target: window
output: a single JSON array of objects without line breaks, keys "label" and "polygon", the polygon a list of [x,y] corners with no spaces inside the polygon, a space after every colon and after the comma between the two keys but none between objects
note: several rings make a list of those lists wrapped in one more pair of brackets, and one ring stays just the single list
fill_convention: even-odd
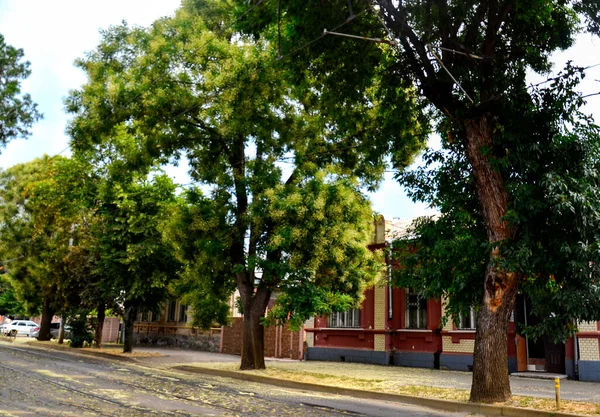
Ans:
[{"label": "window", "polygon": [[167,306],[167,321],[170,322],[175,322],[176,312],[176,301],[174,300],[169,300]]},{"label": "window", "polygon": [[427,329],[427,300],[419,293],[413,290],[405,289],[405,328],[410,329]]},{"label": "window", "polygon": [[152,318],[152,322],[159,322],[161,317],[161,313],[159,312],[153,312],[151,316]]},{"label": "window", "polygon": [[186,305],[180,305],[179,310],[179,317],[178,321],[181,322],[186,323],[187,321],[187,312],[188,306]]},{"label": "window", "polygon": [[356,328],[360,327],[360,309],[353,309],[343,312],[336,312],[332,313],[329,317],[329,321],[328,326],[332,328]]},{"label": "window", "polygon": [[475,329],[476,327],[476,315],[475,310],[472,306],[467,314],[461,314],[459,315],[459,319],[457,327],[457,329]]}]

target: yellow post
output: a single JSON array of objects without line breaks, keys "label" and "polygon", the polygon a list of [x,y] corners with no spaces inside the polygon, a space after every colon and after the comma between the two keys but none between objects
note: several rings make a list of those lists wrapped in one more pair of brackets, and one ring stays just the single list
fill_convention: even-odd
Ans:
[{"label": "yellow post", "polygon": [[560,410],[560,382],[559,378],[555,378],[555,385],[556,403],[556,409],[559,410]]}]

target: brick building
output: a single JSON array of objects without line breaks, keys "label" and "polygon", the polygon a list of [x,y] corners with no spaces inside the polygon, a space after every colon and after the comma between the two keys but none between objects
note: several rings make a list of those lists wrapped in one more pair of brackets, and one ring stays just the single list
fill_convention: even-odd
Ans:
[{"label": "brick building", "polygon": [[[472,366],[475,335],[475,315],[473,311],[466,317],[461,317],[458,326],[450,321],[443,326],[444,305],[441,300],[421,298],[419,294],[403,288],[391,288],[386,277],[380,284],[366,291],[361,308],[341,313],[335,313],[328,317],[316,317],[305,324],[307,359],[355,362],[443,369],[470,370]],[[536,318],[530,314],[527,298],[519,295],[507,335],[508,343],[508,366],[510,372],[531,370],[566,374],[570,377],[588,381],[600,381],[600,323],[580,323],[578,334],[563,344],[556,344],[548,337],[534,341],[517,334],[518,323],[533,324]],[[371,249],[389,250],[385,242],[406,233],[410,220],[386,221],[382,218],[376,224]],[[388,275],[394,266],[388,256]]]}]

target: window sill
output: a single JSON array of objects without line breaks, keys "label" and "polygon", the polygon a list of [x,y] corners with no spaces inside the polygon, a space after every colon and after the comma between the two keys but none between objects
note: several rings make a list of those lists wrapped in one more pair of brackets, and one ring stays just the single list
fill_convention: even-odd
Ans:
[{"label": "window sill", "polygon": [[328,330],[326,331],[335,330],[347,330],[360,331],[364,331],[367,329],[360,327],[323,327],[321,328],[317,328],[320,330]]},{"label": "window sill", "polygon": [[416,332],[425,333],[429,333],[433,332],[433,330],[425,329],[409,329],[403,328],[405,329],[397,329],[393,331],[400,332]]}]

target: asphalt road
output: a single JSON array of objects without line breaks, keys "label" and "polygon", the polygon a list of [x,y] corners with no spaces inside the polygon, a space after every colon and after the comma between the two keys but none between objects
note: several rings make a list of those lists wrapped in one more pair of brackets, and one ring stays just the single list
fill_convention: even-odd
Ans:
[{"label": "asphalt road", "polygon": [[466,413],[448,413],[407,405],[320,394],[296,390],[282,389],[273,386],[241,382],[236,380],[148,368],[137,364],[52,351],[44,351],[31,347],[0,344],[0,416],[109,416],[113,417],[160,416],[312,416],[318,417],[343,416],[419,417],[466,416]]}]

